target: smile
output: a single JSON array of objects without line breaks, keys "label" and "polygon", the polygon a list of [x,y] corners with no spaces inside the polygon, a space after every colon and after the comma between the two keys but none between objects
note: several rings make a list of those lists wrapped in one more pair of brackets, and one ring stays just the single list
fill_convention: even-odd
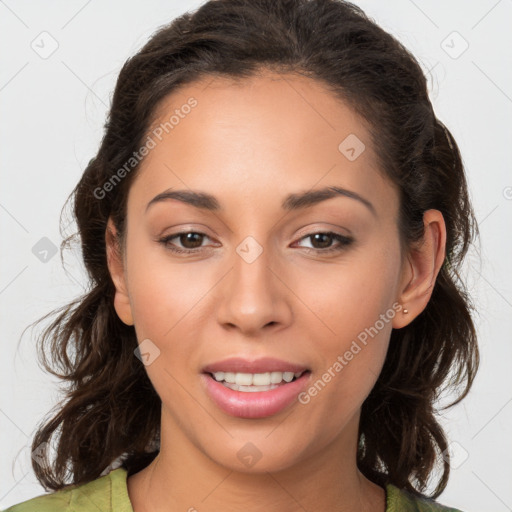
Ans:
[{"label": "smile", "polygon": [[[203,387],[207,396],[221,411],[230,416],[247,419],[266,418],[280,413],[298,401],[298,395],[306,389],[309,384],[311,373],[308,369],[296,375],[292,372],[266,372],[253,374],[229,372],[202,373],[200,376]],[[252,384],[237,384],[237,382],[249,382],[249,378]],[[268,382],[270,384],[255,384],[253,383]],[[236,382],[226,382],[226,378]],[[279,382],[272,383],[272,378],[276,382],[279,378]],[[222,376],[222,380],[216,380]],[[215,377],[215,373],[220,374]]]},{"label": "smile", "polygon": [[269,391],[287,383],[289,383],[300,377],[305,372],[283,372],[277,371],[261,373],[239,373],[218,371],[220,372],[214,372],[212,376],[216,381],[221,383],[226,387],[235,391],[248,392],[252,392]]}]

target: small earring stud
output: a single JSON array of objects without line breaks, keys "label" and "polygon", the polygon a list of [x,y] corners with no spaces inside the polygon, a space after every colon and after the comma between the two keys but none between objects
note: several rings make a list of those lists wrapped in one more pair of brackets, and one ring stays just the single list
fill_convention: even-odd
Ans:
[{"label": "small earring stud", "polygon": [[406,310],[405,308],[403,311],[404,314],[407,314],[408,312],[407,308]]}]

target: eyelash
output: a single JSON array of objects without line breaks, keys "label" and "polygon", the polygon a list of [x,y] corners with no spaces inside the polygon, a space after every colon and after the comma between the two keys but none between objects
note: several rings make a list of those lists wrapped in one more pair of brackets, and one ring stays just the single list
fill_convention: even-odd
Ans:
[{"label": "eyelash", "polygon": [[[337,246],[326,248],[328,249],[302,248],[314,252],[323,254],[328,253],[340,252],[353,243],[354,239],[331,231],[320,231],[311,233],[300,238],[299,240],[310,238],[318,234],[328,235],[339,242]],[[190,234],[194,234],[209,238],[206,234],[194,231],[185,231],[171,234],[158,240],[166,249],[174,253],[185,254],[191,254],[199,252],[203,247],[192,249],[182,249],[170,246],[170,241],[173,239],[178,238],[182,235]]]}]

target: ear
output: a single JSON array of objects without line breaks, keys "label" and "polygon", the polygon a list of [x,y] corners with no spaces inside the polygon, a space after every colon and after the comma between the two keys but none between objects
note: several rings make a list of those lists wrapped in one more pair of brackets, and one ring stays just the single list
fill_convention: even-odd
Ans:
[{"label": "ear", "polygon": [[107,262],[109,271],[116,290],[114,300],[114,307],[120,319],[127,325],[134,325],[128,291],[126,283],[126,274],[119,240],[117,235],[117,231],[111,218],[108,219],[105,235]]},{"label": "ear", "polygon": [[[424,310],[430,299],[437,276],[445,259],[446,235],[446,228],[442,212],[432,209],[426,211],[423,216],[424,228],[424,237],[412,247],[404,263],[400,293],[398,300],[403,309],[394,318],[392,324],[394,328],[401,328],[408,324]],[[409,311],[405,315],[404,310]]]}]

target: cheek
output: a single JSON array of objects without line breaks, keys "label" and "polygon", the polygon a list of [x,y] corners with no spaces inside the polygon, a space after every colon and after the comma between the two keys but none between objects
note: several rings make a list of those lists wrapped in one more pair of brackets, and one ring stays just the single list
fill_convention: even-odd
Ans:
[{"label": "cheek", "polygon": [[367,247],[359,248],[338,263],[322,265],[317,265],[314,272],[305,268],[296,268],[296,276],[290,276],[294,285],[294,291],[309,311],[316,317],[319,328],[326,334],[342,340],[354,338],[364,329],[374,325],[380,315],[391,309],[390,314],[394,311],[391,307],[395,300],[400,267],[400,256],[398,247],[382,241],[381,245],[374,244],[374,251]]},{"label": "cheek", "polygon": [[204,264],[185,263],[181,264],[171,262],[171,258],[159,244],[149,241],[130,249],[128,244],[128,284],[132,308],[136,325],[144,337],[154,338],[161,341],[172,336],[173,330],[180,327],[181,322],[187,323],[189,314],[194,314],[194,310],[210,287],[211,276],[207,271]]},{"label": "cheek", "polygon": [[[200,365],[198,339],[201,327],[206,325],[212,316],[210,294],[223,275],[222,270],[205,261],[189,262],[176,262],[176,258],[169,255],[164,248],[154,243],[146,242],[146,244],[133,244],[128,260],[128,284],[137,338],[141,342],[148,339],[158,347],[158,357],[153,364],[146,366],[147,373],[162,399],[171,388],[176,392],[181,387],[174,381],[184,382],[195,373]],[[128,252],[130,248],[128,239]]]},{"label": "cheek", "polygon": [[[347,260],[333,272],[332,267],[326,269],[324,275],[320,273],[295,281],[300,284],[297,293],[316,315],[307,315],[310,319],[304,327],[316,341],[316,352],[321,366],[311,389],[311,406],[325,409],[326,418],[331,418],[333,429],[342,417],[358,409],[373,387],[382,368],[387,352],[394,315],[399,314],[393,306],[399,270],[399,248],[375,251],[361,251],[358,256]],[[327,411],[337,413],[331,416]]]},{"label": "cheek", "polygon": [[304,404],[306,413],[302,418],[313,430],[316,420],[322,418],[322,428],[334,436],[353,418],[373,388],[382,369],[389,344],[393,309],[381,318],[379,313],[373,315],[366,309],[362,314],[360,310],[351,316],[348,310],[341,315],[339,321],[335,326],[336,334],[317,338],[318,343],[316,352],[321,355],[321,365],[313,375],[310,385],[299,399]]},{"label": "cheek", "polygon": [[201,299],[208,290],[208,283],[199,279],[193,266],[171,264],[164,251],[158,248],[146,250],[140,247],[134,251],[128,265],[128,282],[137,338],[140,343],[148,338],[158,349],[151,348],[157,356],[145,369],[155,389],[164,403],[180,403],[182,409],[190,398],[183,392],[179,384],[185,382],[195,370],[195,352],[197,348],[193,339],[198,322],[197,318],[201,313]]}]

